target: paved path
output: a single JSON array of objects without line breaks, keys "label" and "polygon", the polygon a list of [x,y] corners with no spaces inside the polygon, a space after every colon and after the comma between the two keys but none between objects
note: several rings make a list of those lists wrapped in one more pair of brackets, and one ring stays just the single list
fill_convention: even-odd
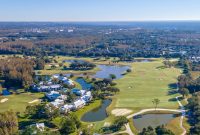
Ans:
[{"label": "paved path", "polygon": [[186,114],[185,108],[184,107],[180,101],[179,98],[182,96],[177,96],[176,98],[179,105],[182,111],[182,113],[181,111],[182,115],[180,121],[180,126],[183,131],[184,132],[180,135],[185,135],[187,132],[185,128],[183,126],[183,120]]},{"label": "paved path", "polygon": [[114,135],[126,133],[130,135],[134,135],[130,127],[129,123],[125,124],[125,126],[126,130],[118,132],[111,134],[108,135]]},{"label": "paved path", "polygon": [[[144,109],[136,113],[132,114],[126,117],[129,119],[135,116],[142,114],[146,112],[153,111],[155,111],[155,108],[152,108],[148,109]],[[177,112],[182,112],[182,110],[174,109],[167,109],[161,108],[157,108],[156,111],[164,111]]]}]

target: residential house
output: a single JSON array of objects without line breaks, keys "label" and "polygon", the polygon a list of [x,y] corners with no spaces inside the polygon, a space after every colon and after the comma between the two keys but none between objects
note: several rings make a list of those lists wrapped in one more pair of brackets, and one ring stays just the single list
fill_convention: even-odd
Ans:
[{"label": "residential house", "polygon": [[72,88],[72,93],[78,96],[82,96],[86,94],[86,90],[81,90],[74,88],[73,90]]},{"label": "residential house", "polygon": [[87,91],[86,94],[81,97],[81,99],[85,101],[87,103],[91,101],[92,100],[92,96],[91,91]]},{"label": "residential house", "polygon": [[45,93],[45,96],[50,100],[56,100],[57,98],[61,96],[61,94],[59,92],[55,91],[50,91],[49,93]]},{"label": "residential house", "polygon": [[34,88],[33,89],[38,91],[41,92],[46,92],[53,91],[57,91],[62,89],[62,86],[59,84],[55,84],[53,85],[46,85],[34,86]]},{"label": "residential house", "polygon": [[73,104],[73,109],[77,110],[78,109],[83,108],[86,104],[86,103],[83,99],[80,99],[76,100]]},{"label": "residential house", "polygon": [[66,104],[60,108],[61,113],[67,113],[72,110],[74,106],[70,104]]},{"label": "residential house", "polygon": [[54,78],[58,79],[58,80],[63,82],[65,84],[69,86],[75,86],[75,84],[73,80],[69,79],[66,77],[62,75],[54,75],[53,74],[52,79]]},{"label": "residential house", "polygon": [[50,102],[50,104],[57,108],[60,108],[63,104],[64,106],[64,100],[58,99],[54,100],[56,101]]}]

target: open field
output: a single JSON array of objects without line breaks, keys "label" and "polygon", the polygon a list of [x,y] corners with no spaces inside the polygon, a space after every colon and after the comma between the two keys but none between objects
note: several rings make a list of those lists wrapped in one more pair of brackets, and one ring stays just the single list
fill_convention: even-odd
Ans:
[{"label": "open field", "polygon": [[164,68],[163,66],[162,59],[157,59],[156,61],[150,62],[145,62],[147,63],[141,62],[133,63],[131,64],[132,68],[132,72],[127,74],[122,78],[116,81],[118,85],[116,86],[121,90],[120,93],[113,99],[117,101],[115,101],[113,107],[118,108],[130,108],[134,110],[132,111],[137,111],[143,109],[149,108],[153,108],[154,106],[152,103],[152,99],[156,98],[160,99],[160,104],[157,106],[160,108],[178,108],[178,104],[176,100],[172,100],[178,95],[176,94],[170,95],[169,96],[168,91],[177,89],[176,88],[177,76],[181,74],[181,70],[176,68]]},{"label": "open field", "polygon": [[30,105],[29,102],[30,102],[43,97],[45,95],[42,93],[23,93],[19,94],[15,94],[7,96],[2,96],[1,95],[0,100],[5,98],[9,99],[6,102],[2,103],[0,103],[0,112],[5,112],[3,111],[11,110],[11,109],[16,112],[23,112],[25,110],[26,106]]}]

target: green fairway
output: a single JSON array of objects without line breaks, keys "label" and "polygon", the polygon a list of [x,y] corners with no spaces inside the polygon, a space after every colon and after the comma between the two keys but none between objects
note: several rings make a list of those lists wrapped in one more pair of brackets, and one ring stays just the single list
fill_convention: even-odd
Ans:
[{"label": "green fairway", "polygon": [[[1,95],[0,100],[7,98],[8,100],[6,102],[2,103],[0,103],[0,112],[5,112],[3,111],[11,110],[11,109],[16,112],[24,112],[25,109],[27,105],[32,105],[29,103],[27,103],[37,99],[41,98],[45,95],[42,93],[22,93],[20,94],[15,94],[7,96],[2,96]],[[36,102],[32,104],[38,103],[39,102]]]},{"label": "green fairway", "polygon": [[175,99],[173,102],[173,98],[178,95],[176,94],[172,95],[168,95],[168,91],[176,89],[174,87],[170,87],[170,84],[176,84],[177,78],[177,76],[181,74],[181,70],[176,68],[165,68],[164,69],[163,64],[161,59],[157,59],[156,61],[150,62],[141,62],[133,63],[131,64],[132,68],[132,72],[127,74],[123,78],[116,81],[118,85],[116,86],[120,89],[120,93],[113,99],[117,100],[115,101],[113,106],[117,108],[128,108],[132,109],[135,111],[141,110],[139,109],[153,108],[154,106],[152,102],[153,99],[156,98],[160,99],[160,103],[157,107],[168,108],[178,108],[178,104]]}]

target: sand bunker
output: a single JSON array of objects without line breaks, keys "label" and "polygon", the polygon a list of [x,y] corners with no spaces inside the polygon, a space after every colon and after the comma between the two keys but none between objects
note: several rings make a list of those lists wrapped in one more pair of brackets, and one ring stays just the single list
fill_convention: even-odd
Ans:
[{"label": "sand bunker", "polygon": [[2,103],[3,103],[9,100],[6,98],[5,98],[0,101]]},{"label": "sand bunker", "polygon": [[39,102],[39,99],[36,99],[27,103],[31,104],[37,102]]},{"label": "sand bunker", "polygon": [[124,116],[130,114],[132,111],[128,109],[114,109],[114,111],[113,109],[111,113],[116,116]]},{"label": "sand bunker", "polygon": [[109,122],[105,122],[104,125],[104,127],[108,127],[112,124]]}]

